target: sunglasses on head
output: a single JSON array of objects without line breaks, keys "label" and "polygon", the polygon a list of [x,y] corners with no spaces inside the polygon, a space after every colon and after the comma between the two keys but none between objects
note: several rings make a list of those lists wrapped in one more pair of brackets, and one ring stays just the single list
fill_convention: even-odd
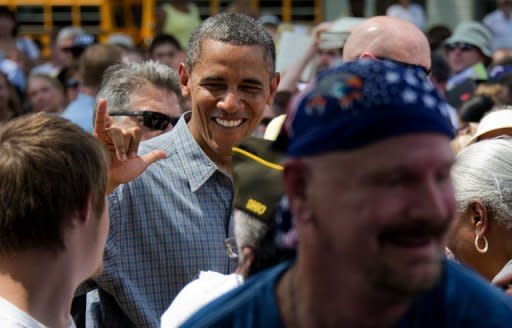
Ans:
[{"label": "sunglasses on head", "polygon": [[382,60],[386,60],[390,62],[392,62],[406,68],[418,69],[422,71],[428,76],[431,74],[431,69],[429,69],[423,66],[409,63],[404,62],[387,58],[382,58],[380,57],[376,59]]},{"label": "sunglasses on head", "polygon": [[107,114],[110,116],[121,116],[142,117],[142,125],[150,129],[155,130],[166,130],[170,122],[174,127],[180,118],[178,117],[171,117],[162,113],[150,111],[125,111],[127,112],[119,111],[115,111]]},{"label": "sunglasses on head", "polygon": [[453,42],[455,43],[450,43],[445,45],[445,49],[448,51],[451,51],[456,49],[457,48],[463,51],[475,50],[477,47],[471,44],[463,42]]}]

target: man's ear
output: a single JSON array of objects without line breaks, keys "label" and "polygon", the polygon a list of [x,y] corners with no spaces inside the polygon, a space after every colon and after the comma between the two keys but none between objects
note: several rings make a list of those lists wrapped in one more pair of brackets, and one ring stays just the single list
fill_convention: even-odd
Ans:
[{"label": "man's ear", "polygon": [[82,209],[77,209],[76,212],[76,219],[75,223],[78,225],[83,225],[87,223],[90,219],[92,215],[92,199],[93,199],[92,195],[89,195],[86,203],[83,207]]},{"label": "man's ear", "polygon": [[367,51],[363,51],[358,57],[358,59],[366,59],[375,60],[377,59],[372,53]]},{"label": "man's ear", "polygon": [[190,89],[188,84],[190,79],[189,69],[187,67],[184,63],[180,63],[178,71],[179,75],[180,84],[181,90],[183,96],[186,97],[190,96]]},{"label": "man's ear", "polygon": [[268,98],[266,104],[270,106],[273,104],[274,98],[276,94],[280,80],[280,73],[278,72],[276,72],[270,82],[270,93]]},{"label": "man's ear", "polygon": [[289,206],[293,216],[296,221],[302,221],[309,220],[310,216],[310,212],[306,205],[307,205],[307,193],[309,169],[303,161],[294,159],[288,162],[287,163],[284,170],[284,185],[286,194],[288,198]]},{"label": "man's ear", "polygon": [[469,216],[470,222],[474,230],[476,235],[481,236],[485,235],[488,230],[489,219],[489,212],[486,205],[479,199],[475,199],[470,201],[468,206]]}]

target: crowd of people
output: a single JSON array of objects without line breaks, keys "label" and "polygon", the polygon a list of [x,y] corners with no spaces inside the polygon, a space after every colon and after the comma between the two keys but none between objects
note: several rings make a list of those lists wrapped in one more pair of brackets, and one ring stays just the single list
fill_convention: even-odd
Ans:
[{"label": "crowd of people", "polygon": [[[512,13],[512,0],[498,1],[497,9],[481,21],[462,22],[452,31],[444,25],[425,29],[425,17],[406,18],[420,7],[402,0],[383,16],[370,17],[350,27],[347,38],[332,39],[340,25],[335,20],[312,27],[309,47],[281,72],[276,69],[280,19],[268,14],[258,16],[250,1],[235,1],[226,11],[201,21],[193,1],[167,1],[157,12],[156,35],[143,53],[128,36],[117,33],[101,44],[79,27],[63,27],[55,37],[52,57],[44,61],[35,43],[17,33],[16,16],[6,8],[0,9],[0,134],[0,327],[445,327],[509,327],[512,319],[512,51],[503,30]],[[301,80],[308,65],[315,72],[310,80]]]}]

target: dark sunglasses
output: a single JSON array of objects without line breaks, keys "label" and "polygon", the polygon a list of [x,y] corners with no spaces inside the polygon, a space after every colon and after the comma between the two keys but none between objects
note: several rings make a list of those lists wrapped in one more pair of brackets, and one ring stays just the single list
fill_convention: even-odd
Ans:
[{"label": "dark sunglasses", "polygon": [[477,47],[471,44],[463,42],[453,42],[455,43],[450,43],[445,45],[445,49],[448,51],[452,51],[456,49],[457,48],[463,51],[477,50]]},{"label": "dark sunglasses", "polygon": [[431,74],[431,69],[427,69],[426,67],[419,65],[408,63],[400,61],[387,58],[378,57],[377,59],[381,60],[385,60],[399,65],[400,66],[407,68],[418,69],[422,71],[428,76]]},{"label": "dark sunglasses", "polygon": [[142,117],[142,122],[143,126],[153,130],[166,130],[170,122],[174,127],[180,118],[178,117],[171,117],[167,115],[158,112],[148,111],[115,111],[107,114],[113,116],[121,116]]}]

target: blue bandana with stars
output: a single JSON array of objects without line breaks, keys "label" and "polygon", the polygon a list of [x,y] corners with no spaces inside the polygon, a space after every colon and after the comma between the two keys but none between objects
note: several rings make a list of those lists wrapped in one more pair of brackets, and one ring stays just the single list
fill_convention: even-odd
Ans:
[{"label": "blue bandana with stars", "polygon": [[287,153],[291,156],[308,156],[338,150],[349,150],[358,148],[390,137],[414,133],[436,133],[445,135],[451,139],[456,135],[449,118],[449,106],[440,95],[424,72],[418,68],[407,67],[390,61],[374,60],[360,60],[343,64],[320,74],[312,84],[293,102],[285,123],[285,130],[287,141]]}]

